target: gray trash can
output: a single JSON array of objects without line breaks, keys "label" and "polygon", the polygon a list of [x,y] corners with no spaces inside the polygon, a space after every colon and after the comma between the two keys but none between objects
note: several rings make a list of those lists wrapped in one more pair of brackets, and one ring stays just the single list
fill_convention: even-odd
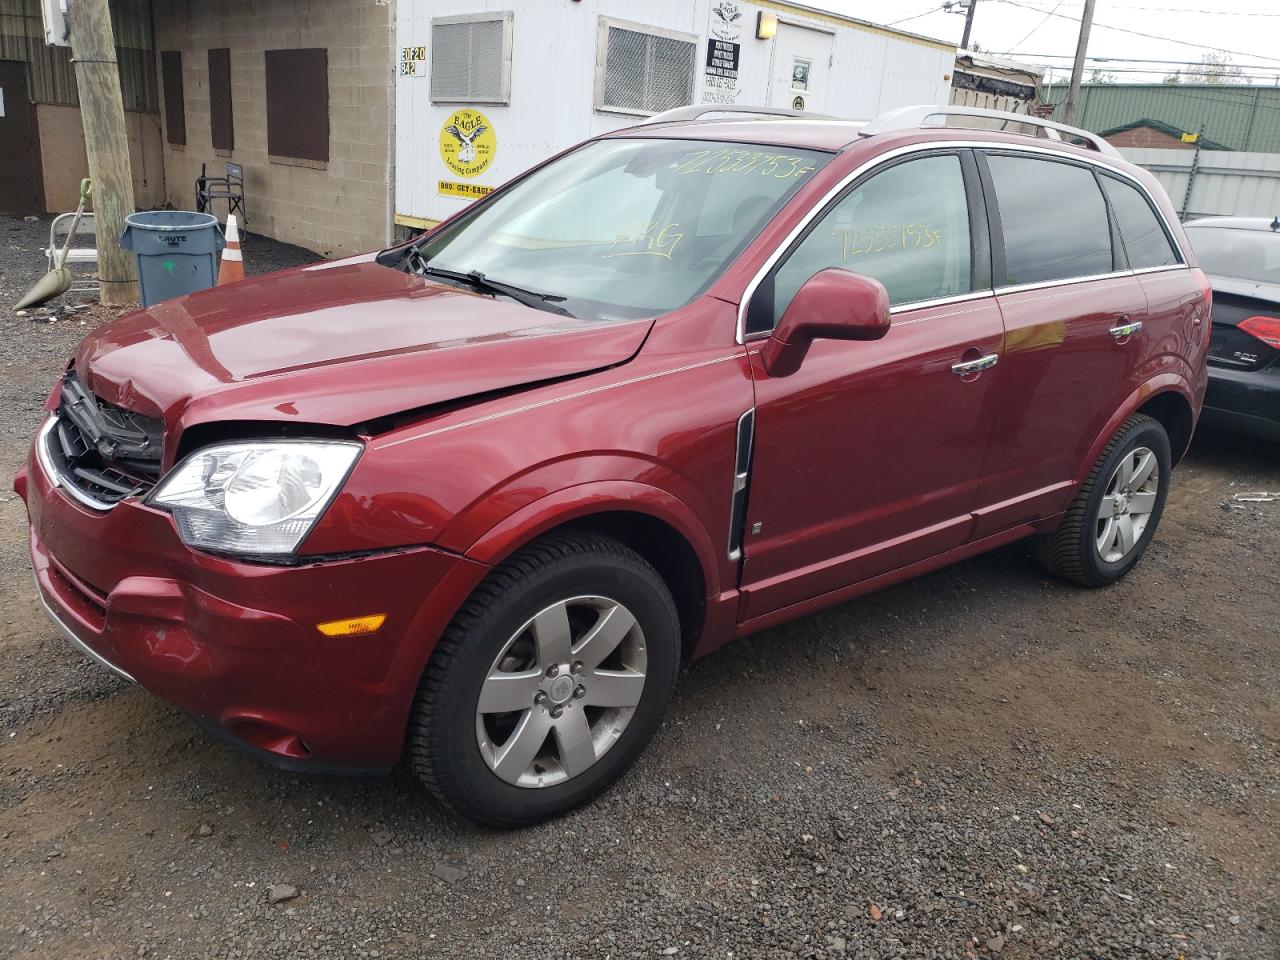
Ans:
[{"label": "gray trash can", "polygon": [[182,211],[149,211],[127,215],[121,246],[135,253],[142,306],[146,307],[162,301],[215,286],[220,252],[226,244],[217,218],[211,214]]}]

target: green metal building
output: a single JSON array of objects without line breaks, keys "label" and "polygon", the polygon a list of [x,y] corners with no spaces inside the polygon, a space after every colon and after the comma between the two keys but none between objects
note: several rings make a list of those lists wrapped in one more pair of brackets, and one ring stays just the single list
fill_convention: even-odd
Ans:
[{"label": "green metal building", "polygon": [[[1280,86],[1260,86],[1236,84],[1084,84],[1081,89],[1081,100],[1074,124],[1093,132],[1102,133],[1147,119],[1190,133],[1203,131],[1204,136],[1229,150],[1274,153],[1280,153]],[[1066,84],[1056,84],[1043,90],[1044,100],[1058,107],[1065,98]]]}]

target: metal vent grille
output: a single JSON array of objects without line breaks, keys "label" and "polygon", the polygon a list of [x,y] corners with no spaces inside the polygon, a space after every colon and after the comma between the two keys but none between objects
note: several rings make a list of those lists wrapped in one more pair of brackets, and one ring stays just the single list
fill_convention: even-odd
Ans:
[{"label": "metal vent grille", "polygon": [[507,20],[500,17],[473,21],[433,23],[432,33],[431,86],[430,96],[433,101],[479,102],[505,102],[508,98],[504,89],[504,34]]},{"label": "metal vent grille", "polygon": [[692,103],[695,69],[696,43],[646,33],[610,25],[607,36],[602,107],[635,112],[655,113]]}]

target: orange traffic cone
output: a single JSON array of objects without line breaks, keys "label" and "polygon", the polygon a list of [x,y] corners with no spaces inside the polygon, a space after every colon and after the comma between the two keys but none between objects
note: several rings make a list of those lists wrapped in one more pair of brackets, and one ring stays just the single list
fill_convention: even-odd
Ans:
[{"label": "orange traffic cone", "polygon": [[226,244],[222,254],[217,284],[221,285],[236,282],[244,279],[245,275],[237,221],[234,214],[228,214],[225,233]]}]

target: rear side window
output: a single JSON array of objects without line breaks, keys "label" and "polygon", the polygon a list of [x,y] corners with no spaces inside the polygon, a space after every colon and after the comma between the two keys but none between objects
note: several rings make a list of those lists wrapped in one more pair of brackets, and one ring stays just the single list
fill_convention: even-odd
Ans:
[{"label": "rear side window", "polygon": [[956,155],[941,155],[898,163],[857,186],[825,214],[782,264],[773,278],[773,323],[779,319],[802,284],[816,273],[830,267],[838,267],[882,281],[894,306],[971,292],[971,242],[966,194],[960,160]]},{"label": "rear side window", "polygon": [[1180,262],[1160,220],[1148,201],[1136,187],[1104,174],[1102,181],[1118,224],[1130,267],[1136,269],[1173,265]]},{"label": "rear side window", "polygon": [[990,154],[987,160],[994,184],[1004,239],[1007,285],[1019,285],[1103,274],[1114,271],[1110,229],[1105,201],[1091,170],[1076,165],[1033,158]]}]

